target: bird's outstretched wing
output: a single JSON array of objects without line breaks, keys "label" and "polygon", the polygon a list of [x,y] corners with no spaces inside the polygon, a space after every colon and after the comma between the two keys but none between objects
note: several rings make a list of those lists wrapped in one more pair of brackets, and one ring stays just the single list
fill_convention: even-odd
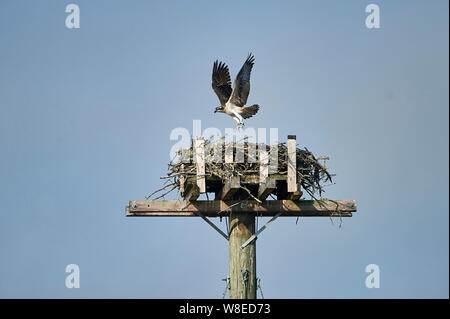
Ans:
[{"label": "bird's outstretched wing", "polygon": [[212,81],[212,87],[214,91],[218,97],[222,106],[228,101],[232,91],[230,76],[228,67],[222,62],[215,61],[213,66]]},{"label": "bird's outstretched wing", "polygon": [[252,68],[254,64],[254,56],[250,53],[241,69],[236,77],[233,87],[231,101],[235,105],[243,107],[246,104],[250,89],[250,76]]}]

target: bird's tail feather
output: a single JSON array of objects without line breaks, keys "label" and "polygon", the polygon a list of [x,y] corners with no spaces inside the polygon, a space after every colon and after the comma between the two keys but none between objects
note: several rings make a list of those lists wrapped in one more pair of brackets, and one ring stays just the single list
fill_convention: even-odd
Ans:
[{"label": "bird's tail feather", "polygon": [[259,105],[256,104],[251,106],[243,108],[242,112],[241,114],[244,119],[250,118],[251,117],[257,113],[259,109]]}]

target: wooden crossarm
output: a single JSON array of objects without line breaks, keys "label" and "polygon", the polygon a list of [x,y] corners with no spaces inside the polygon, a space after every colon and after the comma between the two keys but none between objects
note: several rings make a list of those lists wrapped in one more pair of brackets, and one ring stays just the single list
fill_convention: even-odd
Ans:
[{"label": "wooden crossarm", "polygon": [[315,201],[311,200],[300,200],[296,201],[288,200],[269,200],[259,203],[253,200],[233,201],[212,200],[190,201],[130,201],[126,211],[126,216],[170,217],[193,217],[198,216],[194,213],[199,212],[208,217],[218,217],[228,215],[230,211],[237,212],[250,212],[254,213],[258,212],[262,216],[274,216],[280,212],[286,212],[280,217],[292,217],[296,216],[311,217],[351,217],[353,212],[357,211],[356,200],[328,200],[324,199]]}]

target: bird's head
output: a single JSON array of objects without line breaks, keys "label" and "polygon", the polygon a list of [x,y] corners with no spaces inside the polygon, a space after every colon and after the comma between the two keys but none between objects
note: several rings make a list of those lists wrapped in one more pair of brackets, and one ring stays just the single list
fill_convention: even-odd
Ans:
[{"label": "bird's head", "polygon": [[216,106],[214,113],[220,112],[218,113],[224,113],[225,111],[223,107],[221,106],[217,107]]}]

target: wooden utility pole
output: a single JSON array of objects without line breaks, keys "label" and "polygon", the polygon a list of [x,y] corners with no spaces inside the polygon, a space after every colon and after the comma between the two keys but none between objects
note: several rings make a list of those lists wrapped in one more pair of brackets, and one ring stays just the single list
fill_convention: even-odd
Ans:
[{"label": "wooden utility pole", "polygon": [[[197,169],[196,176],[190,177],[180,176],[180,190],[185,201],[130,201],[126,208],[126,216],[169,217],[200,217],[204,220],[229,242],[229,291],[230,299],[256,299],[257,293],[256,258],[256,240],[260,233],[279,217],[351,217],[353,212],[357,212],[356,201],[352,200],[299,200],[302,195],[296,169],[296,135],[288,135],[288,165],[287,174],[269,174],[268,163],[268,153],[264,150],[260,150],[260,174],[243,176],[234,176],[221,183],[218,187],[218,181],[209,176],[205,176],[205,144],[203,139],[194,141],[195,157]],[[208,218],[229,218],[229,228],[224,232]],[[265,225],[257,230],[255,226],[255,215],[265,217],[272,217]],[[248,193],[242,192],[242,184],[253,185],[253,199],[248,200]],[[215,200],[197,200],[201,193],[212,192],[216,194]],[[276,195],[278,200],[266,200],[269,195]],[[232,156],[226,150],[225,155],[226,163]]]},{"label": "wooden utility pole", "polygon": [[256,299],[256,241],[254,241],[241,250],[241,247],[251,236],[255,234],[255,214],[242,212],[240,213],[232,213],[230,219],[229,252],[230,295],[230,299]]}]

